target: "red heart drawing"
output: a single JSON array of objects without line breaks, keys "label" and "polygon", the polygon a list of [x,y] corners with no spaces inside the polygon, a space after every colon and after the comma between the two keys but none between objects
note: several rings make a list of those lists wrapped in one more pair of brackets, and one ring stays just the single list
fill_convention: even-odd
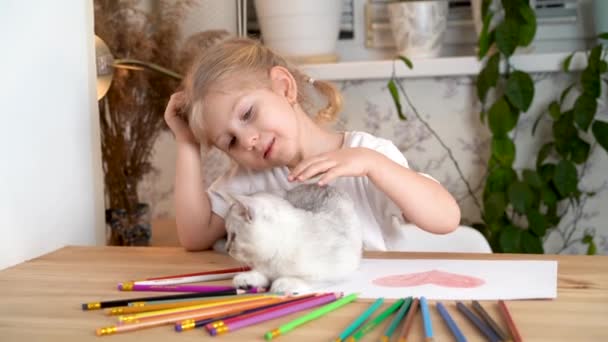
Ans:
[{"label": "red heart drawing", "polygon": [[436,270],[431,271],[387,276],[373,280],[373,284],[385,287],[413,287],[427,284],[431,284],[444,287],[461,288],[471,288],[478,287],[486,283],[484,280],[479,278]]}]

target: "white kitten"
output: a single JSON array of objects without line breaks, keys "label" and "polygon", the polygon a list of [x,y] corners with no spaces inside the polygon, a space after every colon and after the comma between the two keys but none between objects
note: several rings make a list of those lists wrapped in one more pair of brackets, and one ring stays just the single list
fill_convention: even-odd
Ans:
[{"label": "white kitten", "polygon": [[352,200],[347,195],[332,187],[320,187],[316,185],[301,185],[285,193],[285,199],[273,194],[262,192],[247,196],[234,196],[235,202],[231,207],[226,218],[227,241],[225,247],[229,254],[236,259],[250,266],[253,270],[238,275],[233,279],[236,287],[268,287],[272,282],[271,292],[302,292],[308,290],[313,283],[339,280],[357,269],[360,263],[362,246],[362,228],[356,214]]}]

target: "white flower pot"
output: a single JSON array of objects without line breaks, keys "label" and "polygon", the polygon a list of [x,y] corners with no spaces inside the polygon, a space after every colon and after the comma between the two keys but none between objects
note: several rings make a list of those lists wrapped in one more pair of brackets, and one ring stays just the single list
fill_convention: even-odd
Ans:
[{"label": "white flower pot", "polygon": [[437,0],[435,1],[412,1],[391,3],[388,5],[389,13],[389,18],[394,38],[397,48],[399,54],[409,57],[434,57],[439,55],[441,48],[447,24],[448,8],[448,1],[444,0]]},{"label": "white flower pot", "polygon": [[299,57],[335,54],[340,25],[342,0],[255,0],[256,12],[264,44],[283,56]]}]

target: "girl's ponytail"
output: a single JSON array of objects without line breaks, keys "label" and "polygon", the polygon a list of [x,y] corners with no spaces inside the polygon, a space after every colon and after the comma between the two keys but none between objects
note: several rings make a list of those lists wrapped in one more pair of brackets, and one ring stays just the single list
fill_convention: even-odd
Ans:
[{"label": "girl's ponytail", "polygon": [[327,101],[327,106],[319,110],[314,118],[316,122],[323,123],[327,123],[335,121],[337,119],[338,115],[342,108],[343,101],[342,97],[340,93],[332,83],[326,81],[318,80],[312,80],[311,78],[313,87],[319,92],[326,97]]}]

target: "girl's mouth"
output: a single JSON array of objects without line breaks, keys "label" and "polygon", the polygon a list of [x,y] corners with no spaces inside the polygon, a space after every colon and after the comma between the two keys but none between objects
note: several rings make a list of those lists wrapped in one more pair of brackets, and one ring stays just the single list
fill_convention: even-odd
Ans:
[{"label": "girl's mouth", "polygon": [[267,159],[272,151],[273,146],[275,141],[275,138],[273,138],[270,143],[265,152],[263,156],[264,159]]}]

